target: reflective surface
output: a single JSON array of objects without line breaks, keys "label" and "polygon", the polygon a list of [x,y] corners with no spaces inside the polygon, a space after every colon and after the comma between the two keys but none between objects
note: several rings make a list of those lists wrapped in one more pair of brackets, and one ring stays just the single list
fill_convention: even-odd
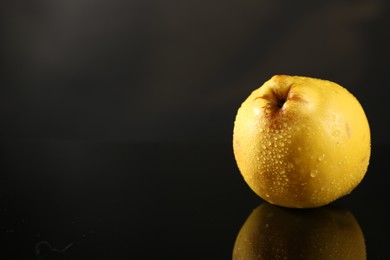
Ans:
[{"label": "reflective surface", "polygon": [[[343,243],[351,249],[348,254],[366,255],[368,259],[388,259],[387,242],[390,231],[387,195],[388,174],[386,164],[389,147],[374,145],[368,173],[362,183],[349,195],[323,208],[302,211],[285,209],[267,204],[260,199],[246,186],[237,169],[230,144],[145,144],[64,142],[14,142],[1,144],[0,185],[0,232],[1,242],[0,259],[232,259],[239,242],[240,247],[251,245],[243,239],[248,235],[267,249],[282,250],[290,260],[294,254],[305,252],[311,256],[319,252],[319,244],[323,245],[322,250],[328,250],[323,259],[328,255],[337,253]],[[272,228],[280,236],[271,238],[263,232],[261,240],[250,234],[255,228],[244,231],[251,218],[255,219],[251,225]],[[262,222],[271,212],[274,217],[270,223]],[[290,232],[299,234],[299,241]],[[347,235],[351,240],[342,240]]]},{"label": "reflective surface", "polygon": [[233,253],[233,259],[237,260],[240,259],[349,259],[353,260],[366,259],[366,252],[364,238],[361,228],[351,212],[336,207],[326,206],[320,208],[304,210],[300,209],[290,209],[274,206],[268,203],[263,203],[253,211],[241,229],[236,240]]}]

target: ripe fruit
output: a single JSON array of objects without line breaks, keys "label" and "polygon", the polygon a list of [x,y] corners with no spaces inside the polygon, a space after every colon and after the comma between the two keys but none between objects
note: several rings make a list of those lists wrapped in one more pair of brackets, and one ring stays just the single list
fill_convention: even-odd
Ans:
[{"label": "ripe fruit", "polygon": [[248,259],[348,259],[353,260],[366,259],[366,250],[363,233],[358,223],[352,214],[348,211],[341,209],[328,206],[314,209],[302,210],[282,208],[267,203],[263,203],[253,211],[242,227],[236,239],[233,251],[233,260]]},{"label": "ripe fruit", "polygon": [[299,208],[318,207],[329,203],[351,192],[362,180],[367,170],[370,156],[370,130],[366,116],[360,104],[355,97],[344,88],[337,84],[329,81],[305,77],[281,75],[276,75],[252,93],[243,103],[239,109],[235,121],[233,135],[233,145],[234,153],[238,167],[245,180],[253,191],[268,202],[282,206]]}]

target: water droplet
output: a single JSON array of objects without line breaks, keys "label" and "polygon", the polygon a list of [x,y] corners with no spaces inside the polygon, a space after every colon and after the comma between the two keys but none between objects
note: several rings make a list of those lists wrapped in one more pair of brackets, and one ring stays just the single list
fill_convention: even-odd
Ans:
[{"label": "water droplet", "polygon": [[337,130],[336,130],[332,132],[332,135],[336,137],[339,136],[340,132]]},{"label": "water droplet", "polygon": [[302,148],[301,147],[297,147],[297,149],[298,151],[302,151]]},{"label": "water droplet", "polygon": [[323,161],[325,157],[325,154],[322,154],[322,155],[318,157],[318,161]]},{"label": "water droplet", "polygon": [[317,170],[313,170],[310,172],[310,176],[314,178],[315,177],[318,175],[318,171]]},{"label": "water droplet", "polygon": [[270,195],[267,193],[265,195],[268,199]]},{"label": "water droplet", "polygon": [[266,149],[266,147],[263,143],[262,148],[265,149]]},{"label": "water droplet", "polygon": [[271,140],[270,142],[269,140],[267,143],[267,146],[271,146],[272,144]]},{"label": "water droplet", "polygon": [[290,161],[287,165],[288,168],[290,169],[294,168],[294,166]]},{"label": "water droplet", "polygon": [[287,123],[285,121],[283,124],[283,127],[287,127]]}]

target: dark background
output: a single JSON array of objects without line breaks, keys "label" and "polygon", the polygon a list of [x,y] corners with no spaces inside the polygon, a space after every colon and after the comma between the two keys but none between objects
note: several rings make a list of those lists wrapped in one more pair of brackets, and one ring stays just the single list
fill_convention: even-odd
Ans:
[{"label": "dark background", "polygon": [[332,80],[349,89],[360,101],[366,112],[372,131],[372,152],[369,169],[361,184],[352,193],[329,205],[340,207],[352,213],[363,231],[368,259],[389,259],[388,238],[390,231],[387,197],[389,178],[387,161],[389,157],[388,77],[390,4],[388,0],[320,1],[244,0],[240,1],[42,0],[6,0],[0,2],[0,123],[0,259],[230,259],[237,234],[252,210],[264,202],[252,192],[242,179],[234,160],[231,143],[234,118],[238,107],[251,92],[274,74],[289,74],[316,77]]},{"label": "dark background", "polygon": [[388,143],[389,121],[385,105],[389,96],[388,79],[390,3],[386,0],[320,1],[245,0],[241,1],[184,1],[164,0],[160,1],[46,0],[25,1],[19,0],[1,1],[1,54],[2,66],[0,82],[0,104],[1,138],[6,139],[138,141],[194,141],[230,142],[235,112],[249,93],[275,74],[289,74],[316,77],[332,80],[349,89],[361,102],[369,118],[374,143]]}]

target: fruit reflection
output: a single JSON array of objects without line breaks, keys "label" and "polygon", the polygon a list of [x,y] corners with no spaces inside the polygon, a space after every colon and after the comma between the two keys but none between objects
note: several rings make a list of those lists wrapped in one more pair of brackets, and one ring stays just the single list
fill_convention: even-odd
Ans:
[{"label": "fruit reflection", "polygon": [[263,203],[253,211],[242,227],[236,239],[233,252],[233,260],[244,259],[248,260],[255,259],[351,259],[355,260],[362,259],[366,259],[366,253],[364,237],[359,225],[352,213],[346,210],[329,206],[313,209],[306,209],[304,210],[284,208],[272,205],[268,203]]}]

